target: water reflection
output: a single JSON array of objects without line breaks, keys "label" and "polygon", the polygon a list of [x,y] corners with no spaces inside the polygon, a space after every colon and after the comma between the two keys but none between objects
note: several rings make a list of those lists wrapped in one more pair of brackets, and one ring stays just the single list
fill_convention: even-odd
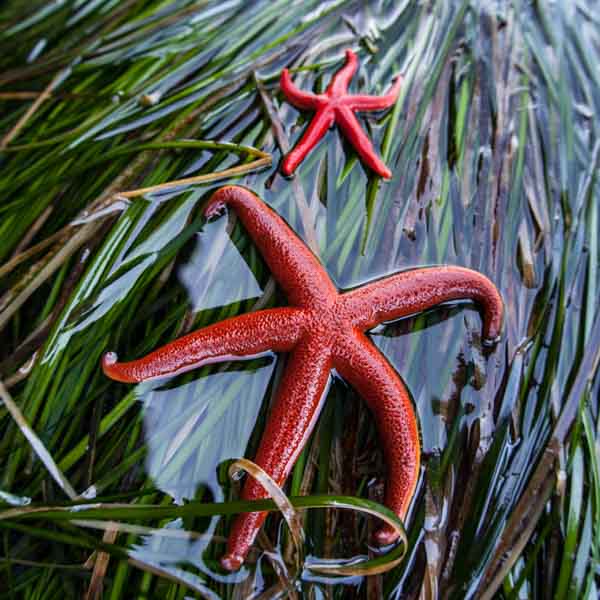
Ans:
[{"label": "water reflection", "polygon": [[[140,384],[136,390],[136,396],[142,405],[145,442],[146,446],[145,471],[155,487],[168,495],[177,504],[199,498],[221,501],[224,496],[219,466],[230,459],[244,455],[276,364],[272,354],[230,367],[206,368],[165,381]],[[175,519],[163,525],[161,529],[140,537],[129,549],[130,558],[150,565],[164,576],[184,581],[189,587],[210,597],[220,597],[205,587],[207,574],[212,580],[227,583],[236,583],[246,578],[249,572],[245,568],[237,573],[221,574],[215,559],[204,559],[204,553],[214,540],[214,533],[220,519],[204,519],[192,529],[200,529],[201,533],[195,533],[182,519]]]},{"label": "water reflection", "polygon": [[255,423],[275,365],[274,357],[265,357],[244,365],[244,369],[220,370],[208,373],[204,369],[192,373],[194,380],[179,384],[171,383],[150,389],[148,385],[139,385],[137,395],[143,406],[145,438],[148,450],[145,467],[148,475],[157,487],[174,498],[176,502],[195,498],[199,487],[206,487],[216,500],[222,500],[223,494],[217,477],[217,467],[222,461],[243,456]]},{"label": "water reflection", "polygon": [[199,533],[188,531],[182,519],[175,519],[163,525],[160,530],[141,536],[138,541],[131,545],[128,553],[131,558],[153,566],[168,576],[184,581],[190,588],[209,594],[209,597],[220,598],[204,586],[211,580],[223,583],[237,583],[245,579],[248,575],[248,571],[244,568],[236,573],[221,574],[213,569],[216,565],[216,561],[212,560],[205,561],[203,556],[207,547],[213,540],[215,519],[203,533]]},{"label": "water reflection", "polygon": [[191,308],[195,311],[227,305],[231,303],[261,296],[261,289],[251,270],[236,247],[231,241],[226,231],[228,223],[227,218],[220,218],[205,224],[201,233],[196,234],[194,249],[189,259],[178,271],[179,279],[185,287],[191,304]]}]

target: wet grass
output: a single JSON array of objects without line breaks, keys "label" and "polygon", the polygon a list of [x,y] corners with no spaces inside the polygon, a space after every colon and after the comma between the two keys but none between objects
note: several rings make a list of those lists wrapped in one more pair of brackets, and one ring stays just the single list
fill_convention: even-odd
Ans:
[{"label": "wet grass", "polygon": [[[600,552],[599,390],[600,322],[598,307],[598,160],[600,24],[592,0],[566,3],[390,2],[242,2],[113,0],[74,2],[7,2],[0,11],[0,270],[0,502],[0,595],[5,598],[99,597],[112,598],[256,597],[597,598]],[[254,455],[283,359],[273,357],[200,369],[161,385],[124,386],[105,379],[98,366],[106,349],[132,359],[188,331],[230,316],[286,302],[234,216],[206,224],[201,216],[205,199],[223,182],[246,184],[280,212],[320,257],[342,289],[411,266],[442,263],[470,266],[488,275],[503,293],[507,314],[503,340],[493,352],[481,347],[479,314],[467,306],[450,306],[376,330],[372,338],[401,374],[413,395],[420,420],[424,468],[407,527],[407,557],[387,574],[321,577],[293,567],[293,544],[278,516],[271,516],[243,573],[225,577],[218,567],[230,515],[244,508],[227,473],[229,459]],[[385,470],[371,416],[354,392],[336,379],[318,424],[287,485],[295,505],[328,507],[304,511],[307,561],[368,556],[379,564],[395,560],[403,548],[376,558],[367,545],[375,520],[358,514],[381,501]],[[307,119],[283,101],[277,84],[280,69],[289,66],[299,86],[321,90],[339,65],[346,47],[357,49],[362,64],[351,89],[380,93],[400,71],[406,82],[395,108],[362,121],[395,174],[388,184],[368,175],[335,130],[330,133],[289,182],[276,173],[281,152],[297,140]],[[134,194],[124,193],[200,176],[195,184]],[[330,508],[345,498],[357,511]],[[266,151],[274,159],[254,166]],[[98,504],[75,512],[65,507]]]}]

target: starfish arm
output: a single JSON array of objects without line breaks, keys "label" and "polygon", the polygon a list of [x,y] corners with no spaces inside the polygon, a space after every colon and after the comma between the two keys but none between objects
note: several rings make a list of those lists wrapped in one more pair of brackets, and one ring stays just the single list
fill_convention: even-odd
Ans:
[{"label": "starfish arm", "polygon": [[333,125],[334,119],[334,112],[330,109],[326,107],[318,110],[311,121],[301,138],[294,148],[288,153],[283,162],[282,167],[282,171],[284,175],[288,176],[292,175],[314,146],[315,147],[324,136],[329,128]]},{"label": "starfish arm", "polygon": [[344,66],[336,72],[326,90],[326,94],[331,97],[339,96],[347,93],[348,87],[358,67],[358,60],[356,54],[350,49],[345,50],[345,56],[346,62]]},{"label": "starfish arm", "polygon": [[370,140],[362,128],[356,117],[350,108],[346,106],[338,106],[336,110],[335,118],[337,123],[345,136],[354,148],[362,161],[367,166],[382,177],[387,179],[391,178],[391,172],[385,164],[379,157],[374,149]]},{"label": "starfish arm", "polygon": [[502,299],[495,285],[486,277],[480,273],[466,268],[442,266],[410,270],[383,279],[357,289],[341,296],[345,306],[351,315],[354,325],[362,330],[368,330],[383,322],[397,319],[427,310],[445,302],[463,300],[470,300],[479,304],[483,313],[483,336],[487,342],[494,342],[499,338],[503,319],[503,306]]},{"label": "starfish arm", "polygon": [[135,383],[150,379],[172,375],[184,372],[206,364],[255,356],[268,351],[285,352],[293,348],[304,332],[304,313],[301,309],[289,308],[277,308],[246,314],[225,320],[199,330],[178,339],[152,352],[141,359],[120,363],[114,353],[106,353],[102,360],[102,367],[105,374],[113,380],[129,383]]},{"label": "starfish arm", "polygon": [[383,110],[392,106],[398,98],[403,81],[403,78],[399,75],[386,94],[382,96],[362,95],[355,95],[347,96],[344,103],[353,110],[360,111],[370,111]]},{"label": "starfish arm", "polygon": [[307,247],[281,218],[267,205],[251,192],[239,186],[225,186],[213,194],[205,211],[208,218],[220,212],[225,205],[231,205],[261,253],[273,275],[286,294],[290,304],[308,307],[325,301],[336,289],[318,260]]},{"label": "starfish arm", "polygon": [[316,95],[309,92],[305,92],[296,87],[292,81],[288,69],[283,69],[280,78],[280,87],[288,101],[294,106],[299,109],[308,110],[318,108],[318,99]]},{"label": "starfish arm", "polygon": [[[390,364],[369,339],[362,332],[356,331],[335,346],[333,360],[335,368],[343,378],[359,392],[372,412],[376,422],[387,466],[387,478],[385,488],[385,505],[404,520],[418,480],[420,461],[420,444],[417,423],[411,399],[405,385]],[[396,540],[397,535],[391,527],[385,526],[374,535],[380,544],[388,544]]]},{"label": "starfish arm", "polygon": [[[306,342],[300,343],[290,356],[271,411],[255,460],[258,465],[271,476],[278,485],[283,485],[314,426],[322,405],[330,379],[331,363],[329,349]],[[257,534],[267,515],[266,511],[240,514],[234,521],[228,539],[227,553],[220,561],[227,570],[236,570],[241,566]],[[242,500],[252,500],[268,498],[268,494],[261,485],[251,478],[247,478],[241,496]]]}]

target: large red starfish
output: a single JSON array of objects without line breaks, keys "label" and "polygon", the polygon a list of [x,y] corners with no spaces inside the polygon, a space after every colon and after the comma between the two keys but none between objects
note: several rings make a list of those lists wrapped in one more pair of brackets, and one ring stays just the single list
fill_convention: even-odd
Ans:
[{"label": "large red starfish", "polygon": [[[201,329],[172,342],[141,359],[119,364],[115,353],[107,353],[101,362],[105,374],[118,381],[135,382],[182,372],[213,362],[246,358],[270,351],[290,353],[286,367],[255,460],[279,485],[283,485],[318,417],[333,368],[366,400],[376,420],[388,468],[385,504],[401,518],[405,517],[418,479],[420,450],[417,422],[408,391],[396,372],[364,332],[381,323],[423,311],[444,302],[468,299],[477,302],[483,310],[483,332],[486,340],[493,341],[499,337],[503,315],[502,300],[494,285],[483,275],[465,268],[442,266],[405,271],[340,294],[317,259],[281,218],[251,192],[236,185],[220,188],[210,199],[206,211],[208,218],[218,214],[225,205],[231,205],[264,257],[272,273],[286,294],[291,305],[237,316]],[[232,570],[239,568],[266,516],[265,511],[239,515],[233,523],[223,567]],[[266,498],[265,490],[255,481],[248,478],[242,492],[243,500]],[[375,536],[381,544],[393,542],[396,535],[391,528],[383,528]]]},{"label": "large red starfish", "polygon": [[346,64],[334,76],[324,94],[315,94],[301,91],[293,83],[287,69],[283,69],[280,80],[280,86],[288,101],[297,108],[305,110],[314,110],[315,114],[304,134],[296,146],[283,160],[282,170],[285,175],[291,175],[313,147],[321,140],[327,131],[334,123],[338,124],[343,134],[354,147],[357,153],[365,165],[384,178],[391,178],[391,172],[376,153],[370,140],[358,121],[354,113],[358,111],[366,112],[383,110],[393,105],[399,95],[402,79],[400,75],[385,96],[355,95],[348,94],[348,86],[358,66],[357,56],[350,48],[346,52]]}]

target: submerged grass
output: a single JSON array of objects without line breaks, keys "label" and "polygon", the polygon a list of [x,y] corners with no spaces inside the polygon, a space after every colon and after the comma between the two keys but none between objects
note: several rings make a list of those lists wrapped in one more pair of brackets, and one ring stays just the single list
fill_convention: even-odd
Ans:
[{"label": "submerged grass", "polygon": [[[592,0],[568,2],[327,2],[170,0],[6,2],[0,12],[0,379],[6,404],[0,407],[0,597],[211,598],[287,597],[368,598],[597,598],[600,553],[599,380],[600,346],[598,212],[600,23]],[[374,331],[373,339],[404,378],[415,400],[421,427],[424,469],[406,529],[409,542],[378,558],[369,550],[370,576],[360,574],[374,520],[358,517],[363,508],[380,513],[384,470],[371,417],[353,391],[336,379],[319,423],[289,478],[293,506],[327,508],[302,514],[308,568],[314,555],[336,563],[328,575],[290,569],[293,544],[280,519],[270,517],[249,562],[239,574],[225,575],[218,568],[229,515],[251,508],[238,500],[227,470],[230,458],[253,457],[283,361],[274,357],[202,369],[165,383],[128,388],[104,379],[98,361],[106,349],[134,358],[177,336],[226,317],[284,302],[260,257],[233,216],[207,224],[201,216],[204,200],[222,181],[248,185],[284,216],[320,257],[339,287],[347,288],[400,269],[434,263],[462,264],[485,272],[502,290],[507,314],[503,340],[493,352],[481,347],[478,313],[468,307],[448,307]],[[368,176],[338,133],[332,131],[289,182],[276,173],[281,153],[298,139],[307,118],[282,101],[277,77],[289,65],[299,86],[323,90],[349,45],[358,51],[362,63],[353,88],[378,94],[398,71],[406,78],[400,99],[389,113],[363,123],[395,175],[389,184]],[[71,501],[54,479],[61,473],[78,497]],[[333,510],[342,503],[355,505],[356,511]]]}]

